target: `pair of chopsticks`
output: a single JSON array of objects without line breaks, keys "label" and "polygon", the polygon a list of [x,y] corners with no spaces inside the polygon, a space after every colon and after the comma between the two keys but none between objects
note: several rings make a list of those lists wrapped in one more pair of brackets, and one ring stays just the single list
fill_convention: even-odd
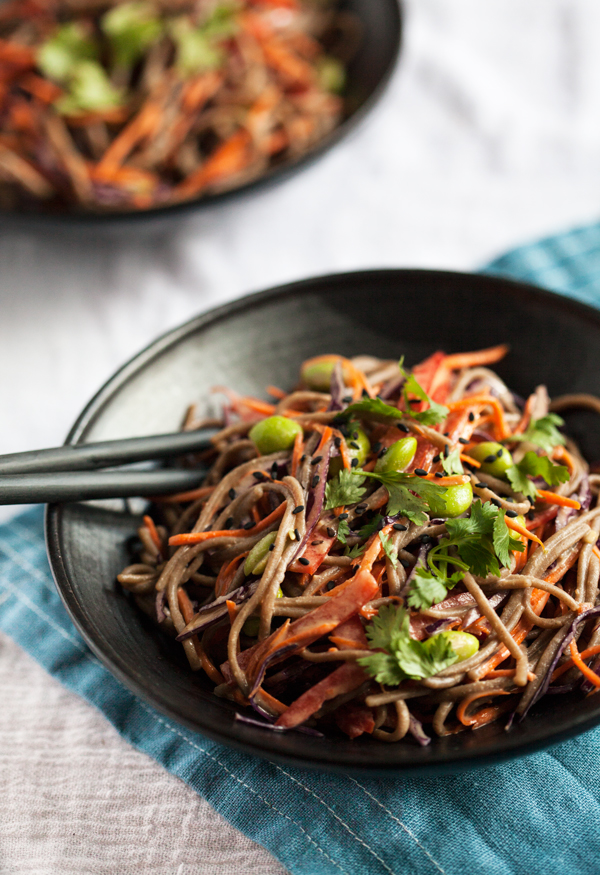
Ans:
[{"label": "pair of chopsticks", "polygon": [[68,446],[12,454],[0,455],[0,505],[62,502],[140,496],[154,496],[181,492],[197,488],[206,471],[169,468],[145,471],[119,470],[116,466],[180,456],[206,449],[209,445],[210,430],[195,431]]}]

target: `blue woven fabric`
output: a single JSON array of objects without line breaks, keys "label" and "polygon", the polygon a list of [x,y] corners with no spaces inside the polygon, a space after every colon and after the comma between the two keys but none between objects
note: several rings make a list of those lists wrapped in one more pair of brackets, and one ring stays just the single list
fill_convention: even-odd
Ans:
[{"label": "blue woven fabric", "polygon": [[[94,704],[130,743],[151,756],[201,794],[238,829],[270,850],[295,875],[410,875],[414,873],[525,875],[538,872],[584,875],[598,871],[600,856],[600,729],[548,750],[504,765],[460,775],[426,779],[360,780],[280,767],[225,748],[168,721],[122,687],[93,656],[74,629],[55,590],[46,560],[41,509],[35,508],[0,527],[0,626],[64,685]],[[486,271],[536,282],[593,303],[600,303],[600,224],[524,247],[495,261]]]}]

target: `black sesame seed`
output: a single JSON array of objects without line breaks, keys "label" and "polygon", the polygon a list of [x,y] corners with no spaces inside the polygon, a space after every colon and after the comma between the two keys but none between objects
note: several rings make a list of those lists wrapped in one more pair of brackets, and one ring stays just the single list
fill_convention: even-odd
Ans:
[{"label": "black sesame seed", "polygon": [[350,447],[354,449],[359,450],[360,448],[358,444],[354,441],[350,441],[348,445]]},{"label": "black sesame seed", "polygon": [[491,503],[497,507],[500,507],[500,503],[499,501],[495,499],[491,499]]},{"label": "black sesame seed", "polygon": [[475,488],[484,489],[488,488],[486,483],[481,482],[477,482],[479,483],[475,483]]},{"label": "black sesame seed", "polygon": [[341,439],[339,436],[335,436],[337,437],[334,437],[334,444],[337,449],[339,449],[341,446]]},{"label": "black sesame seed", "polygon": [[434,464],[439,462],[441,458],[440,454],[437,454],[433,459],[432,461]]},{"label": "black sesame seed", "polygon": [[359,566],[355,565],[351,565],[350,567],[349,565],[349,570],[353,575],[358,570]]},{"label": "black sesame seed", "polygon": [[347,519],[349,515],[347,512],[342,512],[338,517],[339,520],[343,520]]},{"label": "black sesame seed", "polygon": [[394,530],[399,531],[407,531],[407,526],[403,524],[399,523],[394,523],[392,527],[393,527]]},{"label": "black sesame seed", "polygon": [[388,451],[388,448],[386,447],[382,447],[378,454],[378,458],[383,458],[381,457],[385,456]]},{"label": "black sesame seed", "polygon": [[497,458],[496,453],[494,453],[485,457],[483,461],[488,464],[495,462],[496,458]]},{"label": "black sesame seed", "polygon": [[270,470],[272,479],[276,479],[278,477],[279,467],[277,462],[274,462],[272,465]]},{"label": "black sesame seed", "polygon": [[421,468],[416,468],[414,469],[414,473],[418,476],[422,477],[427,475],[427,471],[425,469]]},{"label": "black sesame seed", "polygon": [[442,478],[444,476],[443,472],[436,472],[434,476],[437,478]]},{"label": "black sesame seed", "polygon": [[443,433],[443,437],[444,436],[448,437],[449,435],[449,431],[448,433],[447,431]]},{"label": "black sesame seed", "polygon": [[296,540],[299,541],[301,540],[300,534],[298,529],[296,527],[294,530],[294,535]]},{"label": "black sesame seed", "polygon": [[312,542],[311,541],[311,546],[318,546],[322,544],[323,542],[323,540],[316,540]]},{"label": "black sesame seed", "polygon": [[431,535],[423,534],[420,539],[421,543],[425,544],[432,543],[433,543],[434,539]]},{"label": "black sesame seed", "polygon": [[314,466],[315,465],[322,461],[323,457],[324,456],[320,455],[312,459],[311,464],[312,465]]},{"label": "black sesame seed", "polygon": [[411,565],[411,564],[408,560],[401,558],[400,559],[400,564],[406,569],[408,569]]},{"label": "black sesame seed", "polygon": [[362,397],[364,398],[368,398],[370,397],[369,394],[366,389],[363,388],[362,393]]},{"label": "black sesame seed", "polygon": [[342,402],[348,404],[352,402],[353,400],[353,396],[349,395],[348,396],[344,396],[342,399]]},{"label": "black sesame seed", "polygon": [[252,528],[256,525],[254,521],[249,521],[243,525],[244,530],[248,530]]},{"label": "black sesame seed", "polygon": [[409,427],[402,423],[396,423],[397,428],[401,431],[405,433],[409,433],[410,431]]},{"label": "black sesame seed", "polygon": [[228,493],[228,495],[231,500],[235,499],[236,495],[236,492],[234,488],[231,488]]},{"label": "black sesame seed", "polygon": [[253,471],[253,476],[257,481],[262,482],[266,479],[267,479],[265,475],[262,471]]},{"label": "black sesame seed", "polygon": [[358,440],[359,436],[359,435],[358,431],[354,431],[353,433],[352,431],[352,437],[354,440]]},{"label": "black sesame seed", "polygon": [[361,515],[365,513],[367,509],[366,505],[360,505],[360,504],[356,506],[355,510],[355,514],[357,515]]},{"label": "black sesame seed", "polygon": [[307,457],[307,455],[305,454],[303,454],[300,459],[300,463],[304,463],[306,461]]},{"label": "black sesame seed", "polygon": [[450,449],[449,445],[446,445],[444,449],[444,455],[446,458],[448,457],[450,453]]},{"label": "black sesame seed", "polygon": [[234,522],[233,517],[229,516],[225,521],[223,526],[226,530],[231,528]]},{"label": "black sesame seed", "polygon": [[273,551],[275,546],[275,544],[273,543],[268,547],[269,551]]},{"label": "black sesame seed", "polygon": [[497,458],[501,458],[503,456],[504,450],[502,447],[501,449],[497,451],[496,456]]},{"label": "black sesame seed", "polygon": [[374,453],[378,453],[382,446],[380,441],[376,441],[372,446],[372,449]]},{"label": "black sesame seed", "polygon": [[505,515],[510,518],[516,518],[518,515],[517,511],[511,510],[505,510]]},{"label": "black sesame seed", "polygon": [[527,512],[527,517],[531,522],[535,517],[535,512],[532,510],[531,510]]},{"label": "black sesame seed", "polygon": [[301,565],[307,566],[311,563],[310,562],[307,558],[304,557],[300,557],[299,560],[298,560]]},{"label": "black sesame seed", "polygon": [[458,442],[464,445],[465,445],[469,443],[469,440],[465,438],[461,437],[459,437],[458,440]]},{"label": "black sesame seed", "polygon": [[303,512],[304,510],[304,505],[300,505],[300,506],[295,507],[293,511],[292,512],[293,514],[297,514]]},{"label": "black sesame seed", "polygon": [[315,474],[311,482],[311,488],[315,488],[319,482],[321,478],[318,474]]},{"label": "black sesame seed", "polygon": [[472,422],[475,420],[475,416],[473,412],[470,412],[468,416],[469,421]]},{"label": "black sesame seed", "polygon": [[331,538],[335,537],[336,533],[334,529],[331,527],[327,527],[326,529],[327,535]]},{"label": "black sesame seed", "polygon": [[360,461],[356,458],[353,458],[351,461],[351,467],[353,468],[358,466],[359,462]]}]

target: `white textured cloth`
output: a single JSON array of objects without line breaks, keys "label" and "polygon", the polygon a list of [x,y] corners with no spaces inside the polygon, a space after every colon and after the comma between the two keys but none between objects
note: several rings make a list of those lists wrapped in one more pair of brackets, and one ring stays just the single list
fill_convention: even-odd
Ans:
[{"label": "white textured cloth", "polygon": [[[600,190],[600,5],[594,0],[413,0],[406,3],[405,49],[396,75],[380,105],[352,137],[311,168],[279,187],[176,222],[168,232],[163,229],[133,237],[125,230],[115,235],[26,233],[3,227],[0,238],[0,408],[3,412],[0,453],[60,443],[81,407],[113,370],[159,333],[209,307],[249,291],[319,273],[378,266],[475,268],[510,246],[599,217]],[[95,710],[65,691],[6,638],[0,636],[0,875],[199,873],[282,873],[282,867],[267,853],[227,825],[205,802],[148,758],[130,749]]]}]

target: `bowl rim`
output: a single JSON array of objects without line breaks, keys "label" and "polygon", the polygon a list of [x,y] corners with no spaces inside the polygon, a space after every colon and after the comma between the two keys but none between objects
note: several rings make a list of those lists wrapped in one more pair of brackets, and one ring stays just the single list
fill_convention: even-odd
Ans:
[{"label": "bowl rim", "polygon": [[[45,535],[48,559],[58,593],[74,625],[92,651],[106,668],[132,693],[175,722],[227,746],[271,761],[323,771],[369,775],[415,774],[432,775],[484,767],[546,748],[600,725],[600,715],[577,715],[563,728],[555,730],[549,720],[545,729],[529,740],[506,734],[500,750],[492,744],[470,751],[450,751],[436,757],[434,745],[429,749],[433,755],[427,762],[392,763],[384,769],[379,765],[369,766],[368,751],[355,762],[339,761],[314,745],[310,761],[304,756],[270,750],[266,732],[262,744],[252,738],[243,740],[213,724],[191,719],[149,693],[143,683],[112,659],[86,626],[86,617],[73,590],[63,555],[62,526],[64,505],[53,504],[45,507]],[[83,435],[101,415],[105,404],[154,359],[198,331],[263,304],[296,295],[314,293],[321,284],[367,280],[420,278],[473,282],[479,279],[488,281],[513,294],[526,294],[559,310],[577,314],[593,322],[600,333],[600,310],[573,298],[528,283],[489,273],[475,273],[409,268],[385,268],[314,276],[246,295],[207,311],[162,334],[117,369],[85,406],[68,433],[65,445],[80,442]]]},{"label": "bowl rim", "polygon": [[192,199],[181,203],[125,212],[106,213],[80,212],[52,213],[0,210],[0,224],[9,219],[20,226],[35,227],[79,228],[83,229],[106,227],[137,222],[145,224],[163,218],[184,216],[193,211],[220,206],[238,197],[242,197],[285,181],[298,172],[316,162],[339,142],[358,128],[382,97],[398,64],[403,44],[404,14],[403,0],[370,0],[386,4],[389,10],[390,28],[393,38],[393,48],[386,66],[379,80],[364,102],[349,114],[328,134],[306,153],[295,159],[270,168],[258,177],[232,189]]}]

